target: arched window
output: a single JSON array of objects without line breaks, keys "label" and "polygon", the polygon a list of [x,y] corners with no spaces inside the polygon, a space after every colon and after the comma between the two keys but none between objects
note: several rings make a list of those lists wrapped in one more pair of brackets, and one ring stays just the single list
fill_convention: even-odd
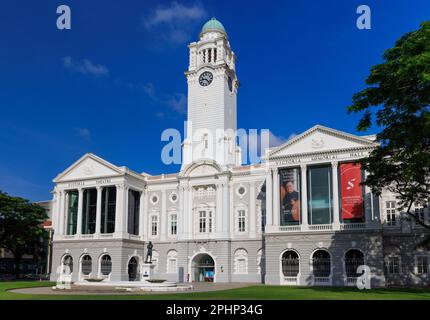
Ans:
[{"label": "arched window", "polygon": [[112,270],[112,263],[111,258],[110,256],[106,254],[101,257],[100,264],[100,269],[101,275],[102,275],[106,276],[110,274]]},{"label": "arched window", "polygon": [[81,264],[81,271],[83,275],[88,275],[91,273],[92,269],[92,258],[88,255],[86,255],[82,257]]},{"label": "arched window", "polygon": [[136,257],[132,257],[129,261],[128,266],[128,271],[129,281],[136,281],[138,277],[138,260]]},{"label": "arched window", "polygon": [[170,250],[167,255],[167,273],[172,274],[178,273],[177,272],[177,251],[173,250]]},{"label": "arched window", "polygon": [[289,277],[295,277],[298,275],[300,267],[299,257],[297,253],[296,252],[292,250],[287,250],[282,256],[282,271],[284,276]]},{"label": "arched window", "polygon": [[347,277],[356,277],[360,276],[357,273],[357,269],[360,265],[364,265],[364,256],[362,252],[360,250],[356,249],[352,249],[345,253],[345,269]]},{"label": "arched window", "polygon": [[73,259],[71,255],[67,255],[63,257],[62,262],[62,263],[64,267],[68,267],[70,271],[71,274],[73,271]]},{"label": "arched window", "polygon": [[329,277],[331,273],[331,263],[330,254],[325,250],[318,250],[316,251],[315,251],[312,257],[312,261],[313,273],[314,277]]},{"label": "arched window", "polygon": [[234,259],[235,273],[238,274],[248,274],[248,252],[244,249],[237,249],[234,254]]}]

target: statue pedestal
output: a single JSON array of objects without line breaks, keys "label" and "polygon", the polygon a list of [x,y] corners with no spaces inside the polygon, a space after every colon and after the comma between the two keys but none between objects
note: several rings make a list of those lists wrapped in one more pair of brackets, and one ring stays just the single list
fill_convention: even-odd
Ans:
[{"label": "statue pedestal", "polygon": [[152,280],[153,278],[153,276],[155,265],[151,263],[143,263],[141,266],[141,281],[145,281]]}]

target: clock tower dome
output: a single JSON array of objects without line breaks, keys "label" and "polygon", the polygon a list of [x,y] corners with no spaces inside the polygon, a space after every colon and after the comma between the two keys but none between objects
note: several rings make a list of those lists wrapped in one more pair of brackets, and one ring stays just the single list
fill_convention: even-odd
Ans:
[{"label": "clock tower dome", "polygon": [[186,135],[183,147],[183,168],[191,163],[203,160],[214,160],[222,167],[227,168],[231,166],[241,165],[241,151],[236,142],[237,118],[237,99],[238,81],[235,68],[236,56],[232,50],[224,26],[217,20],[213,18],[202,27],[198,41],[189,44],[189,67],[186,74],[188,85],[188,120],[186,128]]}]

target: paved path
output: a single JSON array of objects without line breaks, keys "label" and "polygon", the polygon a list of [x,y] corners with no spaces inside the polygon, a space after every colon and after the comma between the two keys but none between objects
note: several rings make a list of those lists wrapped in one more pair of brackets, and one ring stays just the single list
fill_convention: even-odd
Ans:
[{"label": "paved path", "polygon": [[225,290],[240,288],[251,286],[257,284],[245,283],[215,283],[217,284],[209,283],[193,283],[193,290],[181,292],[148,292],[142,291],[126,292],[119,290],[114,290],[114,288],[98,287],[80,287],[72,286],[72,290],[54,290],[50,287],[44,287],[26,288],[10,290],[12,292],[26,294],[60,295],[136,295],[159,294],[175,294],[182,293],[203,292],[207,292]]}]

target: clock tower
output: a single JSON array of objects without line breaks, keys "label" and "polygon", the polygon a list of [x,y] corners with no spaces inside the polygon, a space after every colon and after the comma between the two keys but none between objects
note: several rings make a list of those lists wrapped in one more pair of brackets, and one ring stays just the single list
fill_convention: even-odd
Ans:
[{"label": "clock tower", "polygon": [[189,44],[189,67],[186,74],[188,85],[188,120],[186,128],[186,135],[183,146],[183,159],[182,168],[194,162],[205,160],[214,160],[222,167],[227,168],[231,166],[237,166],[241,164],[241,151],[236,141],[237,119],[237,99],[238,81],[235,68],[236,57],[230,46],[225,28],[217,19],[213,18],[202,27],[198,41]]}]

